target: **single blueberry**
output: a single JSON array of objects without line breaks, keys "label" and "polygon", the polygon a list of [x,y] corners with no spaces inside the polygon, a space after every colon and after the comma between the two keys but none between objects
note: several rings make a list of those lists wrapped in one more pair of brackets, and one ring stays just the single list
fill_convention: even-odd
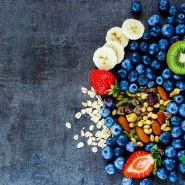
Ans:
[{"label": "single blueberry", "polygon": [[169,181],[172,182],[176,182],[178,179],[178,175],[176,171],[173,171],[169,173]]},{"label": "single blueberry", "polygon": [[138,91],[138,85],[135,83],[131,84],[130,83],[129,90],[130,92],[134,94],[135,93]]},{"label": "single blueberry", "polygon": [[162,72],[162,77],[165,79],[170,79],[172,76],[173,75],[170,69],[169,68],[165,68]]},{"label": "single blueberry", "polygon": [[115,121],[115,119],[111,116],[109,116],[104,119],[104,124],[108,127],[112,127],[114,125]]},{"label": "single blueberry", "polygon": [[181,173],[185,173],[185,164],[181,163],[179,163],[179,169]]},{"label": "single blueberry", "polygon": [[122,170],[124,165],[126,161],[127,160],[123,157],[117,157],[114,162],[114,166],[117,168],[115,169]]},{"label": "single blueberry", "polygon": [[122,127],[118,124],[114,124],[110,129],[112,134],[115,136],[117,136],[121,134],[123,130],[122,131]]},{"label": "single blueberry", "polygon": [[174,31],[174,27],[170,24],[164,24],[162,27],[162,35],[166,37],[171,37],[173,35]]},{"label": "single blueberry", "polygon": [[163,80],[162,76],[158,76],[156,79],[156,84],[158,85],[162,85],[164,80]]},{"label": "single blueberry", "polygon": [[167,23],[172,24],[174,24],[176,21],[176,17],[174,16],[169,16],[166,18],[167,22]]},{"label": "single blueberry", "polygon": [[122,155],[124,152],[124,151],[123,147],[116,147],[112,150],[114,151],[114,155],[118,157]]},{"label": "single blueberry", "polygon": [[158,168],[157,175],[160,179],[164,180],[168,178],[168,173],[164,168],[160,168],[159,170]]},{"label": "single blueberry", "polygon": [[129,85],[128,81],[124,80],[122,80],[118,83],[120,91],[124,91],[128,90],[129,86]]},{"label": "single blueberry", "polygon": [[131,3],[131,10],[133,13],[137,13],[141,11],[142,6],[140,2],[138,1],[134,1],[136,2]]},{"label": "single blueberry", "polygon": [[163,86],[166,91],[169,92],[173,90],[173,81],[169,80],[165,80],[167,81],[164,81]]},{"label": "single blueberry", "polygon": [[180,41],[180,39],[179,35],[175,35],[171,37],[170,38],[170,44],[172,44],[178,41],[179,39]]},{"label": "single blueberry", "polygon": [[158,60],[163,62],[166,61],[166,57],[167,53],[164,51],[160,50],[157,54],[157,56],[156,56]]},{"label": "single blueberry", "polygon": [[105,146],[102,150],[102,155],[104,159],[112,159],[114,155],[112,147],[108,146]]},{"label": "single blueberry", "polygon": [[139,85],[143,86],[147,84],[148,80],[148,78],[144,75],[139,75],[138,80]]},{"label": "single blueberry", "polygon": [[169,44],[168,40],[166,39],[161,39],[158,41],[158,45],[159,49],[164,50],[164,51],[168,50]]},{"label": "single blueberry", "polygon": [[141,56],[138,52],[134,52],[132,53],[131,53],[130,57],[131,61],[135,64],[139,63],[141,60]]},{"label": "single blueberry", "polygon": [[151,43],[153,44],[150,44],[148,49],[148,53],[152,56],[156,55],[156,53],[157,53],[159,49],[157,44],[155,43]]},{"label": "single blueberry", "polygon": [[126,146],[126,150],[132,153],[137,149],[137,145],[133,142],[128,142]]},{"label": "single blueberry", "polygon": [[119,146],[121,147],[126,146],[129,141],[127,137],[128,136],[123,135],[119,135],[116,141]]},{"label": "single blueberry", "polygon": [[170,15],[174,15],[174,16],[178,14],[178,12],[179,12],[177,7],[173,5],[171,7],[170,5],[169,11],[168,11]]},{"label": "single blueberry", "polygon": [[150,26],[154,26],[159,23],[160,19],[159,15],[153,15],[148,19],[148,23]]},{"label": "single blueberry", "polygon": [[153,68],[156,69],[160,69],[161,65],[161,63],[157,60],[153,60],[151,64],[149,65]]},{"label": "single blueberry", "polygon": [[173,138],[175,138],[180,137],[183,133],[183,128],[182,130],[181,126],[173,126],[171,130],[171,134]]},{"label": "single blueberry", "polygon": [[149,41],[151,38],[150,31],[145,30],[143,34],[142,39],[145,40]]},{"label": "single blueberry", "polygon": [[143,74],[145,72],[145,68],[144,64],[138,64],[136,67],[136,72],[137,70],[138,74]]},{"label": "single blueberry", "polygon": [[176,18],[176,22],[179,23],[184,23],[185,21],[185,14],[181,13],[177,15]]},{"label": "single blueberry", "polygon": [[100,109],[100,115],[105,118],[109,116],[111,112],[109,108],[108,107],[104,107]]},{"label": "single blueberry", "polygon": [[170,158],[176,157],[177,153],[176,149],[172,146],[168,146],[165,150],[165,155]]},{"label": "single blueberry", "polygon": [[182,12],[185,13],[185,3],[183,3],[181,7]]},{"label": "single blueberry", "polygon": [[145,74],[147,78],[153,80],[151,79],[155,79],[156,74],[155,76],[155,70],[151,68],[147,68],[145,72]]},{"label": "single blueberry", "polygon": [[179,94],[180,95],[177,95],[173,97],[173,101],[177,103],[178,104],[180,104],[184,102],[184,98],[183,95]]},{"label": "single blueberry", "polygon": [[144,178],[146,179],[142,179],[140,182],[140,185],[153,185],[152,179],[150,178]]},{"label": "single blueberry", "polygon": [[153,26],[155,27],[151,27],[150,30],[150,35],[153,37],[158,37],[161,33],[161,28],[158,26]]},{"label": "single blueberry", "polygon": [[158,7],[159,11],[164,12],[168,11],[170,6],[169,0],[160,0],[159,4],[158,2]]},{"label": "single blueberry", "polygon": [[177,35],[183,35],[185,32],[185,25],[184,24],[180,24],[176,26],[175,30]]},{"label": "single blueberry", "polygon": [[166,107],[166,111],[173,114],[174,116],[178,111],[178,105],[174,102],[170,102]]},{"label": "single blueberry", "polygon": [[126,78],[127,74],[126,70],[123,69],[119,69],[116,73],[117,80],[118,79],[122,79]]},{"label": "single blueberry", "polygon": [[135,82],[137,79],[138,75],[137,71],[133,70],[129,72],[128,75],[128,80],[131,82]]},{"label": "single blueberry", "polygon": [[149,82],[148,80],[147,87],[150,88],[151,88],[155,86],[155,81],[151,80]]},{"label": "single blueberry", "polygon": [[130,71],[133,67],[132,61],[129,59],[124,59],[121,64],[121,67],[127,71]]},{"label": "single blueberry", "polygon": [[169,171],[172,171],[176,166],[176,161],[174,159],[170,158],[165,158],[163,162],[164,167]]},{"label": "single blueberry", "polygon": [[142,56],[142,61],[145,65],[149,65],[151,63],[151,59],[149,55],[146,55]]},{"label": "single blueberry", "polygon": [[184,131],[185,131],[185,119],[183,122],[182,120],[181,126]]},{"label": "single blueberry", "polygon": [[185,141],[181,138],[174,138],[172,142],[172,146],[177,149],[180,149],[184,147],[184,145]]},{"label": "single blueberry", "polygon": [[106,143],[106,144],[110,146],[114,146],[116,143],[116,142],[115,138],[114,138],[110,136],[110,137],[107,138]]},{"label": "single blueberry", "polygon": [[133,179],[129,178],[124,176],[122,180],[122,185],[133,185]]},{"label": "single blueberry", "polygon": [[159,137],[160,138],[160,142],[163,144],[169,144],[171,141],[171,134],[168,132],[162,132]]},{"label": "single blueberry", "polygon": [[150,143],[146,144],[144,149],[149,152],[150,152],[152,148],[155,144],[153,143]]},{"label": "single blueberry", "polygon": [[180,125],[182,120],[181,119],[179,116],[172,116],[170,120],[170,123],[173,125]]},{"label": "single blueberry", "polygon": [[109,164],[105,166],[105,169],[107,173],[111,175],[116,173],[116,169],[114,165],[113,164]]},{"label": "single blueberry", "polygon": [[176,88],[179,88],[181,92],[185,91],[185,82],[183,81],[177,81],[176,84]]},{"label": "single blueberry", "polygon": [[132,51],[136,51],[139,47],[139,45],[137,41],[132,41],[129,45],[130,50]]},{"label": "single blueberry", "polygon": [[148,43],[143,41],[142,43],[141,41],[139,48],[140,46],[140,51],[143,52],[147,52],[148,48]]},{"label": "single blueberry", "polygon": [[182,79],[182,75],[174,74],[173,75],[173,79],[176,80],[181,80]]},{"label": "single blueberry", "polygon": [[179,107],[179,114],[183,117],[185,117],[185,104],[181,104]]}]

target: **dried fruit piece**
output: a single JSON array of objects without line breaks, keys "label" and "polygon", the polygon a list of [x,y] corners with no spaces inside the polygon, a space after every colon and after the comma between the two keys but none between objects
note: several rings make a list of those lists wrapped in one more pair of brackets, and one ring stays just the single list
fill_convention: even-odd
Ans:
[{"label": "dried fruit piece", "polygon": [[149,105],[149,106],[153,107],[157,102],[157,96],[154,94],[148,94],[148,95],[146,100]]},{"label": "dried fruit piece", "polygon": [[129,124],[127,120],[124,116],[120,116],[118,119],[118,122],[127,133],[130,133],[130,129]]},{"label": "dried fruit piece", "polygon": [[158,115],[157,120],[161,127],[165,122],[165,116],[163,112],[157,112],[157,117]]},{"label": "dried fruit piece", "polygon": [[144,143],[149,143],[150,141],[150,137],[146,134],[145,133],[142,128],[141,128],[137,126],[136,127],[136,133],[140,140]]},{"label": "dried fruit piece", "polygon": [[161,127],[159,123],[155,120],[153,120],[152,124],[151,127],[152,125],[152,130],[154,134],[158,136],[159,135],[161,134]]},{"label": "dried fruit piece", "polygon": [[164,89],[163,87],[159,86],[157,86],[157,91],[158,89],[159,95],[160,95],[162,99],[167,100],[168,100],[168,95]]}]

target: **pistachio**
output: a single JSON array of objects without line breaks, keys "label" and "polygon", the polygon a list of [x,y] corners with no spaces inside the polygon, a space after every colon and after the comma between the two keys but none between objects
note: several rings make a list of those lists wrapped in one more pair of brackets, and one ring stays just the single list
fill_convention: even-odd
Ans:
[{"label": "pistachio", "polygon": [[137,135],[136,135],[134,135],[134,137],[136,140],[137,142],[139,139]]},{"label": "pistachio", "polygon": [[141,108],[142,110],[142,105],[139,105],[135,107],[133,111],[135,113],[138,115],[140,115],[142,112]]},{"label": "pistachio", "polygon": [[130,98],[124,98],[122,102],[125,104],[128,103],[129,99]]},{"label": "pistachio", "polygon": [[126,117],[129,123],[130,122],[135,122],[137,119],[137,115],[135,113],[131,113],[131,114],[126,115]]},{"label": "pistachio", "polygon": [[174,96],[179,94],[180,93],[180,89],[179,88],[175,88],[174,90],[169,93],[170,98],[171,97],[175,97]]},{"label": "pistachio", "polygon": [[142,95],[140,94],[142,93],[138,92],[137,91],[136,96],[140,97]]},{"label": "pistachio", "polygon": [[123,101],[118,101],[120,102],[117,102],[115,106],[118,107],[123,105]]},{"label": "pistachio", "polygon": [[144,112],[146,112],[146,108],[144,107],[142,107],[141,111]]},{"label": "pistachio", "polygon": [[157,96],[158,101],[162,100],[161,99],[160,95],[158,93]]},{"label": "pistachio", "polygon": [[118,99],[119,101],[124,99],[124,96],[122,95],[118,95],[117,97],[117,101]]},{"label": "pistachio", "polygon": [[126,92],[129,97],[136,97],[136,94],[134,94],[127,90]]},{"label": "pistachio", "polygon": [[166,107],[164,105],[160,105],[159,108],[161,110],[166,110]]}]

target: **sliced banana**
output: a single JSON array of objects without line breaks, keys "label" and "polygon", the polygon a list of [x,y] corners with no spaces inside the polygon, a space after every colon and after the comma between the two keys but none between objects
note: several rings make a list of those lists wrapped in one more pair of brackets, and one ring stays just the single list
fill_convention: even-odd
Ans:
[{"label": "sliced banana", "polygon": [[93,60],[97,68],[104,70],[109,70],[113,68],[114,68],[117,63],[117,57],[116,53],[112,48],[106,47],[100,47],[102,48],[98,48],[95,52],[93,58]]},{"label": "sliced banana", "polygon": [[121,63],[122,59],[123,61],[124,55],[125,53],[123,48],[122,45],[116,42],[112,41],[108,42],[103,46],[111,48],[116,52],[117,58],[118,59],[117,64]]},{"label": "sliced banana", "polygon": [[139,21],[134,19],[127,19],[127,20],[123,22],[122,29],[123,33],[131,40],[136,40],[142,37],[143,33],[144,33],[144,29],[145,29],[143,24]]},{"label": "sliced banana", "polygon": [[125,35],[120,27],[114,27],[110,29],[107,33],[106,38],[106,42],[114,41],[119,43],[120,44],[124,47],[126,47],[128,44],[129,40]]}]

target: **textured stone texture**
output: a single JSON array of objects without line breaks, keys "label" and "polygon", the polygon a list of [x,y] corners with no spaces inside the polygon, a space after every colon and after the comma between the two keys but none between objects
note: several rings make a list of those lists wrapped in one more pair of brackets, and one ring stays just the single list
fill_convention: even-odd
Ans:
[{"label": "textured stone texture", "polygon": [[[0,185],[114,185],[120,185],[122,176],[120,172],[114,176],[109,176],[105,174],[104,167],[105,161],[102,160],[101,155],[93,154],[88,147],[76,150],[76,144],[72,139],[74,133],[78,133],[80,129],[89,122],[87,117],[83,117],[80,121],[74,119],[74,115],[81,107],[81,102],[87,98],[86,96],[81,94],[80,89],[83,86],[90,87],[88,80],[88,76],[89,70],[93,68],[92,57],[96,48],[103,45],[105,41],[105,36],[108,29],[114,26],[121,26],[124,19],[133,17],[130,11],[130,6],[131,0],[0,0],[0,113]],[[142,0],[143,6],[143,12],[140,18],[148,17],[157,11],[156,5],[158,1],[150,0]],[[66,121],[73,123],[70,131],[64,127]],[[158,184],[162,185],[171,183],[154,180],[154,184]],[[183,0],[173,1],[176,5],[183,3]],[[135,184],[139,184],[136,180]]]}]

